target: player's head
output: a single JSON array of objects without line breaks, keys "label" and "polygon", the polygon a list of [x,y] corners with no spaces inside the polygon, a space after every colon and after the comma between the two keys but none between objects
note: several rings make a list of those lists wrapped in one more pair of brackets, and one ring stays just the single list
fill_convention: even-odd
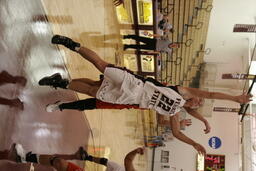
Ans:
[{"label": "player's head", "polygon": [[174,33],[174,29],[172,28],[171,27],[168,31],[168,32],[173,33]]}]

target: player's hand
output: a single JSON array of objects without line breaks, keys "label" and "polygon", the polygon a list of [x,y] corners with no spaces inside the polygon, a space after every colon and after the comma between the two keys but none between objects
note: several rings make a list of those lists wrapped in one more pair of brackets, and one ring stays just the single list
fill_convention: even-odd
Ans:
[{"label": "player's hand", "polygon": [[141,155],[143,155],[145,151],[145,148],[144,147],[140,147],[136,149],[136,152]]},{"label": "player's hand", "polygon": [[236,100],[235,101],[241,104],[245,104],[253,100],[250,98],[254,97],[250,94],[242,94],[244,95],[236,96]]},{"label": "player's hand", "polygon": [[207,120],[205,123],[204,123],[206,128],[204,130],[205,134],[207,134],[211,131],[211,127],[208,122]]},{"label": "player's hand", "polygon": [[206,151],[204,147],[201,145],[197,143],[196,142],[193,146],[198,152],[200,154],[204,156],[206,155]]}]

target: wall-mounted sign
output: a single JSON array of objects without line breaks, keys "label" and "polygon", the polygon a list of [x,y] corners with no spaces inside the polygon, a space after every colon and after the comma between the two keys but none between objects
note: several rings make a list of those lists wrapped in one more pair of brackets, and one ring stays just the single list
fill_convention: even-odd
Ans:
[{"label": "wall-mounted sign", "polygon": [[120,5],[116,7],[116,12],[118,20],[120,24],[133,24],[132,11],[133,10],[129,7],[131,6],[126,6],[126,8],[122,5]]},{"label": "wall-mounted sign", "polygon": [[137,61],[137,56],[134,54],[124,54],[124,66],[128,69],[136,72],[137,70],[138,72]]},{"label": "wall-mounted sign", "polygon": [[225,156],[223,155],[211,154],[207,154],[204,158],[204,156],[198,154],[197,159],[197,171],[225,171]]},{"label": "wall-mounted sign", "polygon": [[142,71],[145,72],[154,72],[155,68],[154,57],[153,55],[141,55]]},{"label": "wall-mounted sign", "polygon": [[248,79],[253,80],[255,76],[256,75],[246,74],[241,74],[235,73],[237,74],[222,74],[222,79],[241,79],[239,80]]},{"label": "wall-mounted sign", "polygon": [[152,4],[152,0],[138,0],[137,2],[138,20],[139,24],[144,25],[153,25],[153,15]]},{"label": "wall-mounted sign", "polygon": [[210,138],[208,142],[209,146],[214,149],[217,149],[221,147],[221,139],[215,136],[214,136]]},{"label": "wall-mounted sign", "polygon": [[233,32],[256,32],[256,25],[252,24],[236,24],[233,29]]},{"label": "wall-mounted sign", "polygon": [[240,108],[234,108],[220,107],[214,107],[213,111],[224,112],[239,112]]}]

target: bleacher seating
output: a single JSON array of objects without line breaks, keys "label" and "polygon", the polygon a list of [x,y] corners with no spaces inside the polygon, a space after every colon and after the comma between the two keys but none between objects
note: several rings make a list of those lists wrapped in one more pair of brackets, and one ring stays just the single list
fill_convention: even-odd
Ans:
[{"label": "bleacher seating", "polygon": [[160,0],[158,4],[158,9],[164,14],[168,14],[169,22],[173,25],[174,31],[168,35],[169,39],[180,44],[180,48],[173,50],[172,54],[168,56],[167,54],[161,54],[161,60],[162,64],[161,73],[158,73],[158,79],[162,82],[170,84],[177,84],[185,86],[190,86],[192,82],[195,78],[201,67],[200,67],[203,63],[203,56],[211,51],[209,49],[205,49],[205,45],[209,23],[210,14],[212,7],[212,0],[192,0],[188,1],[184,0]]}]

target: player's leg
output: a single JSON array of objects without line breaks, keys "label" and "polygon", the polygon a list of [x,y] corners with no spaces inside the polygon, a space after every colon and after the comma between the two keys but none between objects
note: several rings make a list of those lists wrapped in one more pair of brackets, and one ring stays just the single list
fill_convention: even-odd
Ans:
[{"label": "player's leg", "polygon": [[53,167],[58,171],[84,171],[84,169],[83,169],[77,165],[74,164],[63,159],[59,158],[55,158],[52,164]]},{"label": "player's leg", "polygon": [[51,86],[55,88],[59,88],[68,89],[79,92],[85,94],[90,95],[88,96],[96,97],[96,94],[100,86],[101,81],[95,81],[88,79],[74,79],[69,82],[69,80],[67,79],[63,79],[59,73],[55,73],[55,74],[45,77],[40,80],[39,81],[39,85],[44,86]]},{"label": "player's leg", "polygon": [[68,89],[81,93],[94,97],[96,97],[96,94],[98,90],[100,87],[100,85],[96,85],[94,86],[87,83],[83,80],[83,81],[75,79],[73,81],[72,79],[68,86]]},{"label": "player's leg", "polygon": [[67,37],[58,35],[54,35],[52,38],[52,43],[55,44],[59,44],[64,46],[72,50],[77,52],[78,53],[85,59],[92,63],[100,72],[104,73],[105,68],[110,64],[108,63],[102,59],[93,51],[87,48],[80,45],[80,43],[76,42],[71,39]]},{"label": "player's leg", "polygon": [[101,85],[102,81],[103,80],[96,81],[86,78],[80,78],[76,79],[73,79],[78,81],[85,82],[87,84],[94,86],[96,86]]},{"label": "player's leg", "polygon": [[67,161],[63,159],[59,158],[55,158],[52,163],[52,166],[58,171],[68,171],[68,165],[69,165]]},{"label": "player's leg", "polygon": [[79,168],[79,167],[74,165],[74,164],[67,162],[66,160],[85,160],[93,162],[107,166],[107,164],[108,160],[105,158],[101,158],[92,156],[87,153],[83,148],[84,147],[79,147],[78,151],[77,151],[73,154],[62,154],[44,155],[45,154],[40,155],[31,153],[31,152],[26,155],[26,161],[30,162],[39,163],[41,164],[50,166],[50,165],[57,169],[59,171],[67,171],[68,167],[75,167]]},{"label": "player's leg", "polygon": [[46,111],[49,112],[53,112],[59,110],[61,111],[64,110],[68,109],[73,110],[77,110],[81,111],[86,110],[91,110],[96,109],[96,98],[87,98],[89,99],[80,100],[67,103],[63,103],[59,101],[54,103],[55,104],[48,104],[46,108]]},{"label": "player's leg", "polygon": [[138,49],[151,50],[155,50],[155,46],[153,45],[144,45],[146,44],[142,45],[143,44],[136,45],[128,44],[124,44],[123,50],[124,49],[125,50],[129,48],[134,49]]},{"label": "player's leg", "polygon": [[92,63],[100,72],[104,73],[105,69],[109,64],[110,66],[110,64],[102,59],[93,51],[85,47],[80,47],[78,51],[77,52],[85,59]]},{"label": "player's leg", "polygon": [[26,161],[28,162],[39,163],[43,165],[50,166],[54,167],[55,168],[59,171],[67,171],[69,164],[66,160],[75,160],[76,158],[77,157],[73,154],[66,154],[68,155],[62,154],[55,154],[51,155],[43,154],[41,155],[30,152],[26,154]]},{"label": "player's leg", "polygon": [[12,161],[6,160],[0,160],[0,170],[3,171],[33,171],[31,170],[40,171],[56,171],[53,167],[45,166],[40,164],[28,163],[17,163]]},{"label": "player's leg", "polygon": [[26,154],[26,161],[31,162],[40,163],[46,165],[53,165],[54,160],[57,158],[58,158],[66,160],[84,160],[88,155],[84,149],[82,148],[84,147],[79,147],[79,148],[75,153],[69,154],[37,154],[30,152]]},{"label": "player's leg", "polygon": [[145,37],[134,35],[124,35],[123,38],[126,39],[133,39],[137,41],[142,42],[146,44],[155,44],[156,43],[155,39],[153,39]]}]

